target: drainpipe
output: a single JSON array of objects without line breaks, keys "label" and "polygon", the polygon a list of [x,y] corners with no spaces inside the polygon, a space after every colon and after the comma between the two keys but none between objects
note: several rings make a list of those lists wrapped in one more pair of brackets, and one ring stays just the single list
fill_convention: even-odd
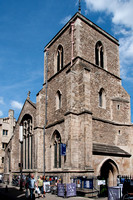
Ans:
[{"label": "drainpipe", "polygon": [[74,55],[73,57],[74,50],[74,22],[72,22],[71,25],[71,67],[73,64]]},{"label": "drainpipe", "polygon": [[45,74],[46,72],[45,81],[45,85],[46,83],[45,88],[45,122],[43,130],[43,153],[44,167],[43,171],[44,173],[44,177],[45,175],[45,128],[47,124],[47,95],[48,81],[48,49],[46,49],[46,69]]}]

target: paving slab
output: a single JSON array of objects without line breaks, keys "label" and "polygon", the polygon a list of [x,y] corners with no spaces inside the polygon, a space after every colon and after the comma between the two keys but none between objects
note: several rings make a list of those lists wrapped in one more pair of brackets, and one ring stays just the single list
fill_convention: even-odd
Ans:
[{"label": "paving slab", "polygon": [[[0,200],[26,200],[25,191],[25,189],[21,191],[20,191],[19,187],[12,186],[10,185],[0,184]],[[105,200],[109,199],[107,197],[103,198],[90,198],[77,196],[75,197],[58,197],[57,195],[49,193],[46,193],[45,197],[44,198],[40,197],[39,198],[37,194],[35,194],[35,199],[38,200],[65,200],[65,199],[72,200],[88,200],[86,199],[91,200]]]}]

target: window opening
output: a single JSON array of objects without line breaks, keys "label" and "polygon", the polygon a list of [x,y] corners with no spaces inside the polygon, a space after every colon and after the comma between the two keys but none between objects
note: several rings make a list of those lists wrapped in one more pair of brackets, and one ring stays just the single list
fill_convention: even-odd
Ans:
[{"label": "window opening", "polygon": [[106,106],[105,92],[103,88],[101,88],[99,92],[99,107],[105,108]]},{"label": "window opening", "polygon": [[3,135],[8,135],[8,130],[3,130]]},{"label": "window opening", "polygon": [[120,105],[118,103],[117,108],[119,111],[120,109]]},{"label": "window opening", "polygon": [[25,115],[22,121],[23,129],[23,134],[24,132],[23,139],[23,163],[24,161],[23,166],[23,168],[26,169],[32,169],[32,148],[33,146],[32,141],[33,143],[32,136],[33,138],[32,129],[32,117],[29,115]]},{"label": "window opening", "polygon": [[102,107],[102,90],[100,90],[99,95],[99,106]]},{"label": "window opening", "polygon": [[2,163],[4,163],[4,157],[2,157]]},{"label": "window opening", "polygon": [[63,48],[60,44],[57,51],[57,72],[61,70],[63,67]]},{"label": "window opening", "polygon": [[54,136],[54,168],[61,168],[61,155],[60,151],[61,139],[60,135],[57,131]]},{"label": "window opening", "polygon": [[56,109],[60,109],[62,105],[62,96],[60,91],[57,91],[56,98]]},{"label": "window opening", "polygon": [[6,148],[8,144],[6,143],[2,143],[2,149],[6,149]]},{"label": "window opening", "polygon": [[57,168],[57,143],[55,143],[54,146],[54,167]]},{"label": "window opening", "polygon": [[95,51],[95,59],[96,65],[97,65],[102,68],[104,68],[104,61],[103,58],[104,60],[103,56],[104,58],[103,54],[104,56],[103,51],[103,46],[101,42],[99,40],[96,44]]}]

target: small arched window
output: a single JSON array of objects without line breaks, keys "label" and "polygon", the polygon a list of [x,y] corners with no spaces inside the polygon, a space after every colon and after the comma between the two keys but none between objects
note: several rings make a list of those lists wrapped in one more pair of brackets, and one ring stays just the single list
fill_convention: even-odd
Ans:
[{"label": "small arched window", "polygon": [[60,153],[61,146],[60,148],[61,144],[61,139],[60,135],[58,131],[55,131],[53,135],[53,139],[54,151],[54,168],[61,168],[61,151]]},{"label": "small arched window", "polygon": [[104,68],[104,59],[103,46],[101,42],[99,40],[96,44],[95,49],[95,61],[96,65],[97,65],[102,68]]},{"label": "small arched window", "polygon": [[63,49],[62,45],[60,45],[58,46],[57,55],[57,72],[61,70],[63,67]]},{"label": "small arched window", "polygon": [[62,95],[60,91],[58,90],[56,94],[56,109],[60,109],[62,105]]},{"label": "small arched window", "polygon": [[99,92],[99,107],[105,108],[106,106],[105,92],[103,88],[101,88]]}]

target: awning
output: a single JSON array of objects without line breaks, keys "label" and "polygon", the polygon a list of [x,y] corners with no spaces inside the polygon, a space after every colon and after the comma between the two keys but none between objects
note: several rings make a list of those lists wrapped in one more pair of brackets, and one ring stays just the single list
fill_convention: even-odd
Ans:
[{"label": "awning", "polygon": [[104,144],[93,143],[93,155],[107,155],[111,156],[124,157],[129,157],[132,155],[130,154],[117,146],[110,145]]}]

